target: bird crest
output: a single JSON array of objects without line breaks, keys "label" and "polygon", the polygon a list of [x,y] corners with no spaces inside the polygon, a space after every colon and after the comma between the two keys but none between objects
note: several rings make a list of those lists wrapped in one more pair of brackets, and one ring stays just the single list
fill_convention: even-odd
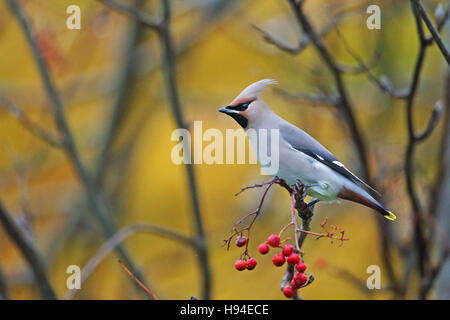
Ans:
[{"label": "bird crest", "polygon": [[257,99],[262,91],[264,89],[268,86],[277,84],[277,81],[272,79],[265,79],[256,82],[250,85],[243,90],[235,99],[230,105],[235,105],[233,104],[245,102]]}]

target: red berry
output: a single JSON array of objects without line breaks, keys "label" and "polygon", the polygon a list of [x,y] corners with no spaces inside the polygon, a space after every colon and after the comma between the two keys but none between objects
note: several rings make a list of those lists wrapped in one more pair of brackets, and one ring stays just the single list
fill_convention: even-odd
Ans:
[{"label": "red berry", "polygon": [[252,258],[250,258],[246,263],[246,268],[249,270],[253,270],[257,264],[257,263],[256,259]]},{"label": "red berry", "polygon": [[287,286],[283,288],[283,293],[287,298],[291,298],[293,297],[295,293],[294,289],[290,286]]},{"label": "red berry", "polygon": [[292,254],[294,247],[292,245],[288,244],[286,244],[283,248],[282,252],[284,256],[288,257],[289,256]]},{"label": "red berry", "polygon": [[294,278],[291,282],[291,287],[295,290],[300,288],[301,286],[300,281],[296,281]]},{"label": "red berry", "polygon": [[298,282],[300,286],[306,283],[308,279],[307,280],[307,276],[303,273],[298,273],[294,276],[294,280],[297,284]]},{"label": "red berry", "polygon": [[300,259],[298,255],[299,254],[293,253],[289,255],[287,259],[287,263],[292,266],[293,266],[299,263],[300,261]]},{"label": "red berry", "polygon": [[261,254],[267,254],[269,251],[269,246],[265,243],[263,243],[259,245],[258,250]]},{"label": "red berry", "polygon": [[238,247],[240,247],[244,246],[247,242],[247,238],[245,237],[240,236],[236,238],[235,243]]},{"label": "red berry", "polygon": [[242,271],[242,270],[246,269],[247,263],[243,260],[237,260],[235,263],[235,267],[238,271]]},{"label": "red berry", "polygon": [[281,254],[278,253],[274,255],[272,261],[275,266],[279,266],[278,267],[283,265],[285,261],[285,257]]},{"label": "red berry", "polygon": [[268,237],[268,241],[267,241],[270,246],[274,247],[278,247],[280,243],[280,237],[277,235],[273,234]]},{"label": "red berry", "polygon": [[296,266],[296,270],[299,272],[303,273],[306,269],[306,264],[302,263],[304,262],[299,262]]}]

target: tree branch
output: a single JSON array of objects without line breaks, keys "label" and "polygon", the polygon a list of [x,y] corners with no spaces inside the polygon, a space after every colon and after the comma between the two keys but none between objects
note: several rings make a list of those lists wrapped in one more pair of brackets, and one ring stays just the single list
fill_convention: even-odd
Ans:
[{"label": "tree branch", "polygon": [[[147,233],[160,236],[169,239],[176,241],[184,245],[187,245],[195,248],[200,245],[194,240],[189,237],[180,234],[165,228],[153,225],[145,224],[135,224],[123,228],[107,240],[83,268],[81,274],[81,284],[84,283],[111,251],[118,247],[121,243],[131,236],[137,233]],[[78,290],[69,290],[65,295],[63,299],[68,300],[72,299],[78,292]]]},{"label": "tree branch", "polygon": [[[135,75],[134,71],[136,64],[136,59],[137,47],[142,35],[142,24],[137,20],[133,20],[130,29],[130,35],[126,37],[126,43],[125,48],[123,51],[124,57],[122,70],[119,79],[119,85],[117,97],[114,103],[111,116],[106,128],[104,136],[104,140],[100,147],[97,162],[94,173],[94,180],[97,186],[101,186],[108,164],[108,156],[110,155],[112,146],[118,135],[121,127],[125,120],[126,111],[129,104],[132,92],[132,80]],[[139,0],[134,0],[138,9],[142,7],[143,2]]]},{"label": "tree branch", "polygon": [[450,66],[450,54],[448,50],[443,42],[442,38],[441,38],[437,29],[434,25],[426,11],[422,3],[422,1],[418,0],[414,0],[413,3],[416,7],[421,17],[424,21],[434,40],[438,46],[448,65]]},{"label": "tree branch", "polygon": [[441,271],[450,255],[450,249],[446,248],[439,261],[435,267],[431,269],[431,270],[424,279],[422,279],[420,286],[419,295],[419,299],[423,299],[422,300],[426,299],[429,294],[430,291],[433,287]]},{"label": "tree branch", "polygon": [[[158,30],[158,35],[162,48],[164,77],[166,89],[170,103],[171,110],[178,128],[187,128],[184,118],[176,79],[176,54],[170,29],[171,17],[170,5],[168,0],[162,0],[163,11],[162,15],[163,19]],[[211,272],[209,262],[207,244],[201,214],[200,206],[198,196],[196,179],[193,164],[185,164],[188,181],[188,185],[193,213],[193,222],[197,239],[199,245],[196,249],[198,256],[198,261],[203,281],[202,294],[202,299],[209,299],[211,295]]]},{"label": "tree branch", "polygon": [[27,116],[25,112],[18,106],[7,99],[0,96],[0,104],[3,104],[19,122],[23,127],[33,135],[39,139],[45,142],[51,146],[57,148],[62,148],[62,143],[60,138],[55,136],[42,127],[37,124]]},{"label": "tree branch", "polygon": [[[17,18],[22,28],[34,57],[37,66],[47,95],[52,105],[54,118],[56,124],[61,136],[64,150],[70,162],[84,187],[86,195],[94,216],[106,237],[110,237],[117,231],[113,221],[110,216],[107,208],[93,180],[82,162],[71,131],[67,121],[61,99],[48,69],[38,45],[35,34],[26,16],[18,2],[15,0],[8,0],[9,6],[12,12]],[[118,253],[136,275],[143,280],[141,273],[135,266],[125,249],[121,245],[117,249]]]},{"label": "tree branch", "polygon": [[[366,64],[363,60],[353,49],[350,45],[337,27],[336,28],[336,33],[340,39],[346,50],[358,64],[357,68],[361,71],[366,73],[367,78],[374,83],[384,92],[395,98],[402,99],[406,99],[409,94],[407,90],[398,90],[394,89],[390,81],[386,77],[379,79],[370,71],[370,66]],[[340,68],[344,72],[346,72],[345,69]]]},{"label": "tree branch", "polygon": [[161,22],[150,15],[141,11],[141,10],[125,5],[114,0],[99,0],[99,1],[120,13],[122,13],[130,16],[134,19],[138,21],[147,27],[155,30],[160,27]]},{"label": "tree branch", "polygon": [[[295,199],[295,208],[299,217],[301,218],[302,222],[300,229],[300,231],[307,231],[305,232],[300,232],[297,239],[297,245],[300,250],[308,234],[307,232],[311,231],[311,224],[315,206],[314,204],[308,205],[304,202],[305,194],[302,192],[297,192]],[[292,281],[294,274],[294,266],[288,265],[284,276],[281,283],[281,290]],[[308,281],[304,286],[309,285],[315,279],[311,274]],[[296,292],[293,298],[295,300],[301,299],[297,292]]]},{"label": "tree branch", "polygon": [[[297,46],[292,46],[285,43],[279,40],[268,33],[262,29],[255,25],[251,26],[262,35],[265,41],[269,43],[274,45],[281,50],[291,54],[298,54],[302,51],[307,48],[310,43],[311,45],[311,39],[307,36],[305,36],[299,40]],[[336,27],[339,22],[341,17],[337,18],[335,17],[331,23],[324,27],[320,33],[320,37],[324,37],[331,31]]]},{"label": "tree branch", "polygon": [[[303,1],[288,0],[300,26],[304,33],[308,35],[316,49],[319,55],[330,71],[332,73],[339,96],[339,106],[338,110],[342,112],[350,132],[350,135],[354,143],[361,167],[362,178],[370,184],[368,185],[374,185],[370,175],[370,168],[367,149],[366,142],[358,125],[355,118],[352,105],[343,79],[343,75],[342,71],[321,39],[314,29],[309,19],[305,14],[302,7]],[[382,250],[383,261],[386,268],[389,279],[392,284],[395,291],[399,291],[398,281],[393,270],[390,254],[390,232],[381,217],[377,216],[377,223],[380,234],[380,238]]]},{"label": "tree branch", "polygon": [[439,122],[439,121],[442,116],[444,109],[444,107],[442,101],[438,101],[433,109],[433,110],[426,127],[422,132],[415,135],[415,138],[416,142],[420,142],[428,138],[436,127]]},{"label": "tree branch", "polygon": [[423,28],[422,23],[414,5],[414,0],[411,0],[411,4],[416,23],[416,26],[419,38],[419,50],[409,90],[409,94],[406,103],[406,110],[408,137],[408,142],[405,157],[405,176],[408,194],[413,212],[414,222],[414,235],[415,243],[418,254],[418,267],[422,278],[425,274],[428,257],[423,227],[423,213],[421,204],[415,186],[415,174],[413,162],[415,148],[417,142],[413,119],[413,103],[418,90],[420,77],[425,57],[427,47],[427,43]]},{"label": "tree branch", "polygon": [[51,286],[46,274],[45,265],[42,258],[34,246],[23,233],[6,210],[0,201],[0,222],[3,226],[4,229],[11,239],[15,244],[29,265],[33,273],[39,290],[40,290],[41,294],[44,299],[53,300],[57,299],[56,295]]},{"label": "tree branch", "polygon": [[8,287],[7,283],[6,278],[3,271],[0,266],[0,300],[7,300],[11,297],[9,297]]}]

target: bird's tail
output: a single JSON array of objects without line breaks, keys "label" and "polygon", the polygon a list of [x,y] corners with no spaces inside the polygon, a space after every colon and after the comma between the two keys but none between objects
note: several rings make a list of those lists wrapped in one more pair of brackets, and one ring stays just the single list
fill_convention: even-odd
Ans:
[{"label": "bird's tail", "polygon": [[392,221],[396,220],[396,216],[392,212],[388,210],[381,204],[363,189],[357,185],[352,183],[344,186],[338,195],[338,197],[342,199],[351,201],[356,202],[371,208],[374,209],[380,213],[387,219]]}]

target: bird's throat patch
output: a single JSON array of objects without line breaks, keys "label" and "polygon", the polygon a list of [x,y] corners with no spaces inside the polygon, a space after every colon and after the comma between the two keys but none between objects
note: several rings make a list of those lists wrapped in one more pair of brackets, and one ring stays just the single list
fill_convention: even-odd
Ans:
[{"label": "bird's throat patch", "polygon": [[239,125],[245,129],[248,125],[248,119],[244,116],[238,113],[229,113],[228,115],[232,117]]}]

